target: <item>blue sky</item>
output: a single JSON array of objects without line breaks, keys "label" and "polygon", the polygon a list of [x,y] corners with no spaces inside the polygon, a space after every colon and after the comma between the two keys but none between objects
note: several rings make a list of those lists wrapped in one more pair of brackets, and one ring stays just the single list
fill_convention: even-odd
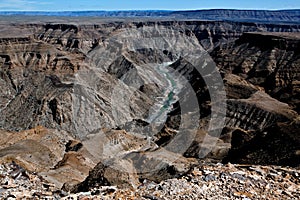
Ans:
[{"label": "blue sky", "polygon": [[79,10],[151,10],[155,9],[166,10],[175,10],[198,9],[224,8],[247,9],[300,9],[300,0],[0,0],[0,11],[14,10],[41,11],[59,11],[66,10],[70,11]]}]

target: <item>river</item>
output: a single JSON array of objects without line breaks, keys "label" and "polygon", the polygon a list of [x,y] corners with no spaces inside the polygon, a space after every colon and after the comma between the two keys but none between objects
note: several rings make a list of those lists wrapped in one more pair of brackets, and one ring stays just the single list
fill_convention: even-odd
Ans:
[{"label": "river", "polygon": [[171,111],[173,107],[172,105],[177,101],[178,101],[178,96],[177,96],[182,88],[175,76],[174,73],[171,73],[171,68],[167,67],[174,63],[175,62],[164,62],[166,63],[158,64],[155,68],[158,72],[164,76],[168,83],[168,85],[164,91],[162,96],[156,98],[157,102],[152,106],[150,110],[148,119],[146,121],[149,123],[163,123],[165,122],[167,118],[167,114]]}]

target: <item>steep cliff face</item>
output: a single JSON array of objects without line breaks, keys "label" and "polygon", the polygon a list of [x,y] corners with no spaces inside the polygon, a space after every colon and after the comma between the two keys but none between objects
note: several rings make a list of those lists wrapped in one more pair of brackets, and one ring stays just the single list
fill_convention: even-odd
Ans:
[{"label": "steep cliff face", "polygon": [[[9,130],[23,130],[40,125],[50,128],[62,129],[74,134],[75,137],[85,137],[84,133],[77,135],[75,130],[79,128],[86,133],[101,127],[114,127],[134,118],[147,118],[147,109],[154,103],[147,95],[157,96],[165,86],[165,82],[161,81],[144,91],[138,90],[141,86],[153,82],[150,77],[161,77],[156,71],[149,66],[139,67],[137,62],[141,59],[134,58],[140,54],[125,50],[126,46],[122,47],[117,44],[110,45],[110,49],[106,49],[105,44],[99,45],[94,49],[91,45],[88,52],[83,50],[89,45],[76,46],[67,42],[74,38],[78,31],[74,26],[61,25],[52,27],[45,26],[46,33],[52,28],[57,28],[56,33],[60,31],[59,37],[56,37],[52,30],[48,39],[44,36],[39,36],[38,40],[31,37],[21,38],[7,38],[1,40],[1,73],[2,79],[1,84],[2,89],[1,126]],[[118,105],[112,105],[111,98],[118,86],[127,92],[115,98],[126,98],[134,103],[131,112],[118,110]],[[161,52],[157,57],[152,59],[152,63],[171,60]],[[119,113],[120,122],[116,122],[112,112]],[[91,117],[98,118],[99,122],[89,118],[88,112],[92,113]],[[57,44],[58,39],[62,41],[66,38],[65,43]],[[83,118],[88,121],[81,121]],[[134,77],[134,82],[130,81]],[[119,51],[115,52],[118,47]],[[130,97],[133,93],[134,97]]]},{"label": "steep cliff face", "polygon": [[[119,20],[121,21],[103,22],[95,21],[95,24],[85,24],[77,21],[73,23],[66,20],[59,24],[38,24],[33,32],[36,38],[52,44],[59,48],[70,49],[76,47],[85,52],[85,53],[96,46],[111,35],[118,32],[118,30],[123,28],[132,29],[144,27],[152,27],[156,25],[162,26],[167,28],[169,27],[188,34],[192,32],[198,39],[201,45],[208,51],[212,51],[217,46],[231,42],[237,39],[245,32],[300,32],[300,25],[294,24],[278,24],[266,23],[244,22],[202,21],[170,21],[166,20],[160,21],[143,21],[145,20],[129,22]],[[15,30],[21,32],[25,32],[16,25]]]},{"label": "steep cliff face", "polygon": [[232,43],[215,49],[212,55],[218,66],[228,73],[232,73],[242,77],[250,83],[257,86],[263,87],[265,91],[273,97],[290,105],[298,112],[300,111],[299,100],[300,60],[299,52],[300,52],[299,34],[294,33],[244,33],[239,39]]},{"label": "steep cliff face", "polygon": [[211,52],[215,47],[224,45],[232,42],[237,39],[245,32],[299,32],[299,25],[285,25],[267,24],[253,23],[245,22],[247,23],[231,22],[195,22],[187,22],[185,27],[189,27],[189,28],[196,36],[201,44],[207,51]]},{"label": "steep cliff face", "polygon": [[[293,139],[298,135],[299,130],[297,117],[299,116],[299,81],[300,77],[299,48],[299,33],[271,33],[245,33],[236,41],[215,49],[211,54],[219,67],[226,74],[233,74],[229,77],[239,77],[237,82],[232,78],[225,78],[225,83],[227,90],[228,103],[227,126],[235,129],[229,132],[232,138],[232,149],[225,161],[251,163],[264,163],[268,162],[281,164],[298,165],[299,156],[296,149],[299,149],[299,143]],[[284,136],[287,132],[284,130],[290,130],[288,135]],[[273,158],[270,154],[276,155]],[[292,145],[285,145],[288,143]]]},{"label": "steep cliff face", "polygon": [[[3,106],[1,108],[1,127],[11,130],[24,130],[38,125],[41,119],[42,124],[46,123],[43,118],[55,121],[59,124],[63,120],[60,115],[63,115],[57,107],[57,102],[56,98],[59,98],[67,93],[71,89],[71,84],[62,83],[61,81],[67,81],[75,72],[79,67],[78,63],[84,59],[83,55],[74,55],[67,52],[63,52],[45,43],[35,41],[30,38],[17,39],[11,38],[1,42],[1,56],[2,66],[1,68],[2,84],[6,90],[1,90],[3,98],[7,99],[1,102]],[[24,113],[22,116],[20,113]]]}]

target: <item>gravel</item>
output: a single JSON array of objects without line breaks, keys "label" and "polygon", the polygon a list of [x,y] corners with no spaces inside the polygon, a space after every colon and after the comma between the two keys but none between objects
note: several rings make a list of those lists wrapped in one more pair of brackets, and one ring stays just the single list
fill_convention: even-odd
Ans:
[{"label": "gravel", "polygon": [[0,165],[0,176],[1,180],[0,193],[0,199],[77,199],[81,200],[96,199],[143,199],[147,200],[176,199],[241,199],[245,200],[260,199],[299,199],[300,195],[300,169],[276,166],[261,166],[224,164],[204,164],[195,168],[188,174],[179,178],[170,179],[157,183],[147,180],[143,180],[139,187],[135,189],[120,189],[114,186],[104,186],[90,190],[92,191],[74,194],[70,194],[59,189],[43,180],[36,174],[28,172],[21,167],[14,163]]}]

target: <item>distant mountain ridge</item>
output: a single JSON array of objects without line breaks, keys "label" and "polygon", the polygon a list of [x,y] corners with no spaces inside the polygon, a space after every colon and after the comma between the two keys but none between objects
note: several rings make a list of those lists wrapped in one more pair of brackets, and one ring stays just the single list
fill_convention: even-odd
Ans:
[{"label": "distant mountain ridge", "polygon": [[176,11],[172,14],[179,16],[189,18],[194,18],[210,20],[229,20],[247,22],[247,21],[256,22],[270,22],[274,23],[275,22],[295,23],[300,24],[300,9],[290,10],[277,10],[273,11],[267,10],[245,10],[223,9],[213,9],[211,10],[205,10],[183,11]]},{"label": "distant mountain ridge", "polygon": [[160,10],[139,10],[117,11],[52,11],[1,11],[0,15],[21,15],[30,16],[34,15],[43,16],[53,16],[76,17],[84,16],[89,17],[142,17],[165,18],[173,18],[177,20],[183,19],[200,20],[211,20],[230,21],[253,22],[262,22],[266,23],[270,22],[275,23],[285,23],[300,24],[300,9],[288,10],[245,10],[223,9],[213,9],[209,10],[192,10],[182,11]]}]

